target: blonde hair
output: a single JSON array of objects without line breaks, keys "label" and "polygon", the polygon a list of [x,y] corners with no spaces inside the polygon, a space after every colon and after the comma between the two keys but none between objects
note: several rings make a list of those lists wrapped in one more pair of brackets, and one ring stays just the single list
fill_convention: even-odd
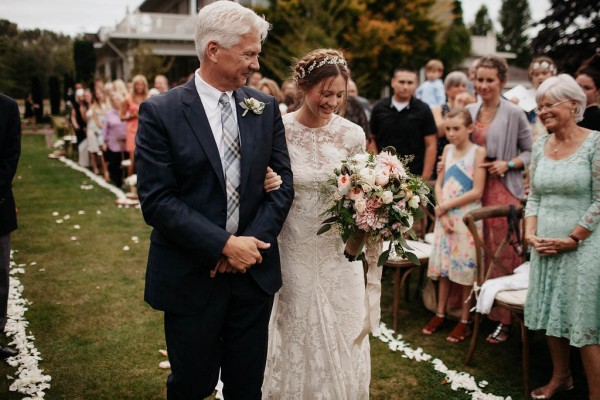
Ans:
[{"label": "blonde hair", "polygon": [[441,61],[437,59],[432,59],[426,63],[425,68],[426,71],[435,71],[442,72],[442,74],[444,70],[444,66],[442,62],[443,61]]},{"label": "blonde hair", "polygon": [[262,78],[258,83],[258,89],[261,90],[263,86],[266,86],[269,90],[270,91],[272,96],[276,98],[279,102],[281,102],[283,98],[279,85],[273,80],[268,78]]},{"label": "blonde hair", "polygon": [[145,76],[140,74],[133,76],[132,83],[133,87],[132,91],[132,95],[135,95],[135,87],[136,83],[141,82],[143,83],[144,87],[144,97],[148,97],[149,86],[148,82]]}]

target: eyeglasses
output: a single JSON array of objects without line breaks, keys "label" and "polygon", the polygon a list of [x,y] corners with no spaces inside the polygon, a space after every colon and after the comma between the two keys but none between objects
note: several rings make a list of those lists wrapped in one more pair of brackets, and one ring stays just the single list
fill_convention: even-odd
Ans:
[{"label": "eyeglasses", "polygon": [[535,108],[535,112],[538,114],[542,113],[544,110],[548,110],[566,102],[570,101],[572,100],[568,99],[553,104],[539,105],[539,106]]}]

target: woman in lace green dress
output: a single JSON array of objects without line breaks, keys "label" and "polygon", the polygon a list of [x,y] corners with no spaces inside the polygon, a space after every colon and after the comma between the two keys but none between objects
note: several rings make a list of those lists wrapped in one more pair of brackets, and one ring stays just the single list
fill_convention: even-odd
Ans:
[{"label": "woman in lace green dress", "polygon": [[588,382],[590,399],[600,399],[600,232],[596,229],[600,219],[600,133],[576,126],[585,109],[586,97],[573,78],[564,74],[546,80],[537,90],[538,114],[547,129],[554,133],[539,138],[533,152],[531,189],[526,208],[525,237],[532,248],[530,282],[525,309],[525,324],[532,330],[545,330],[553,365],[553,373],[549,384],[532,391],[532,398],[549,399],[557,392],[574,388],[569,365],[569,348],[573,346],[580,348]]}]

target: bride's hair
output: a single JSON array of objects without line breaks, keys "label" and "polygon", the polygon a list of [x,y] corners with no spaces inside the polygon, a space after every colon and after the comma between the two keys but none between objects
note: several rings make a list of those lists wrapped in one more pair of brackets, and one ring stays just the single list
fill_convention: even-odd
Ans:
[{"label": "bride's hair", "polygon": [[[341,51],[333,49],[317,49],[311,51],[295,61],[292,67],[292,76],[302,96],[309,90],[319,83],[326,79],[335,77],[341,75],[346,82],[346,90],[349,77],[349,69],[346,61]],[[344,99],[345,101],[347,97],[347,90]]]}]

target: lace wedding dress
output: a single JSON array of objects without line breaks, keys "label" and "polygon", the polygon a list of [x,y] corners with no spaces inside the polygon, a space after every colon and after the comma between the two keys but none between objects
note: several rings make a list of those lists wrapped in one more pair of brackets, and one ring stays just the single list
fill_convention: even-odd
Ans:
[{"label": "lace wedding dress", "polygon": [[340,161],[357,152],[364,151],[365,135],[360,127],[335,114],[325,127],[311,129],[299,124],[291,113],[283,116],[294,179],[295,199],[279,238],[283,286],[276,297],[270,323],[268,356],[263,387],[263,399],[368,399],[370,376],[370,351],[368,335],[362,333],[365,316],[365,287],[362,262],[349,263],[343,255],[344,245],[338,234],[332,231],[316,236],[324,217],[320,215],[327,207],[327,200],[321,187],[333,174],[333,169],[340,165]]}]

